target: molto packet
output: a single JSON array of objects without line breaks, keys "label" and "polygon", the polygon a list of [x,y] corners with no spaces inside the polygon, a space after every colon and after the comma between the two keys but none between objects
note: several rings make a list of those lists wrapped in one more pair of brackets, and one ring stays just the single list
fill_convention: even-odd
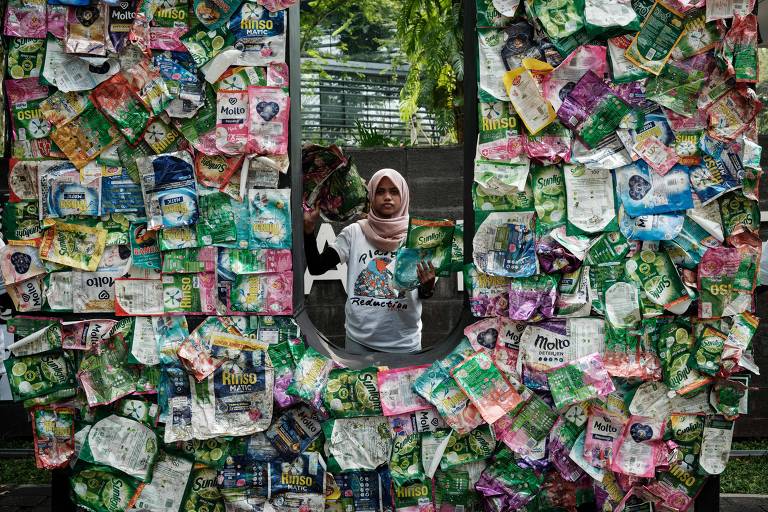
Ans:
[{"label": "molto packet", "polygon": [[73,215],[80,215],[97,216],[101,214],[101,166],[95,165],[90,165],[79,170],[66,161],[56,165],[38,169],[38,182],[40,219],[57,218]]},{"label": "molto packet", "polygon": [[216,148],[229,155],[244,154],[248,148],[249,126],[249,113],[248,92],[239,90],[219,90],[217,94],[216,139]]},{"label": "molto packet", "polygon": [[247,92],[249,113],[248,122],[249,152],[264,155],[287,155],[288,142],[289,98],[285,90],[279,87],[249,86]]},{"label": "molto packet", "polygon": [[503,79],[505,88],[515,110],[527,129],[529,134],[534,135],[553,122],[557,117],[554,109],[541,92],[532,71],[540,73],[552,71],[552,67],[545,63],[534,59],[523,59],[523,66],[517,68],[504,74]]},{"label": "molto packet", "polygon": [[645,161],[639,160],[634,163],[616,170],[616,188],[624,208],[625,213],[632,217],[680,211],[694,207],[691,191],[689,175],[687,169],[681,166],[674,169],[663,175],[653,172]]},{"label": "molto packet", "polygon": [[671,240],[679,235],[684,224],[685,215],[681,214],[668,214],[642,215],[635,217],[627,215],[622,207],[619,211],[619,227],[622,234],[629,240],[654,241],[666,241]]},{"label": "molto packet", "polygon": [[143,482],[151,481],[152,477],[153,467],[158,457],[159,449],[157,436],[153,430],[138,422],[130,419],[114,415],[110,415],[93,425],[88,433],[86,440],[78,456],[85,461],[112,467]]},{"label": "molto packet", "polygon": [[14,401],[20,401],[35,397],[46,395],[62,390],[74,388],[75,384],[72,359],[68,354],[59,350],[45,353],[18,357],[11,357],[4,360],[4,366]]},{"label": "molto packet", "polygon": [[373,367],[361,370],[335,369],[330,371],[323,393],[323,403],[325,407],[332,416],[338,418],[343,417],[376,416],[381,414],[382,410],[379,395],[377,370]]},{"label": "molto packet", "polygon": [[36,467],[43,469],[54,469],[66,467],[69,461],[75,454],[74,432],[75,412],[74,408],[52,405],[50,406],[36,407],[30,413],[33,433]]},{"label": "molto packet", "polygon": [[431,365],[422,365],[388,370],[380,369],[377,375],[378,383],[378,390],[381,408],[384,415],[389,416],[404,414],[431,408],[430,404],[415,392],[413,384],[426,370]]},{"label": "molto packet", "polygon": [[286,411],[277,418],[266,432],[266,436],[272,444],[280,453],[291,456],[297,455],[305,451],[312,441],[320,435],[323,418],[318,412],[305,405],[301,405]]},{"label": "molto packet", "polygon": [[634,152],[638,154],[641,158],[659,174],[664,175],[672,169],[679,159],[676,152],[671,148],[662,143],[658,138],[651,136],[637,143],[633,148]]},{"label": "molto packet", "polygon": [[72,496],[75,504],[87,510],[98,512],[110,512],[114,510],[125,510],[132,506],[139,491],[145,485],[132,478],[108,467],[100,466],[83,465],[68,479],[72,490]]},{"label": "molto packet", "polygon": [[271,249],[286,249],[291,248],[292,235],[290,213],[290,189],[253,189],[248,191],[248,201],[250,217],[250,241],[249,248],[254,249],[266,248]]},{"label": "molto packet", "polygon": [[67,53],[101,56],[105,56],[107,51],[106,32],[106,4],[98,3],[94,5],[86,5],[69,7],[64,40],[64,48]]},{"label": "molto packet", "polygon": [[118,136],[118,132],[101,113],[91,106],[75,118],[64,125],[56,127],[51,134],[52,140],[75,166],[80,169],[112,145]]},{"label": "molto packet", "polygon": [[585,460],[596,467],[605,469],[609,467],[612,454],[613,445],[623,429],[625,418],[612,412],[600,407],[592,407],[587,422],[584,446],[585,450],[583,455]]},{"label": "molto packet", "polygon": [[138,158],[137,163],[139,170],[147,217],[147,229],[156,230],[161,228],[185,226],[196,223],[198,218],[198,200],[195,184],[194,167],[192,159],[186,151]]},{"label": "molto packet", "polygon": [[612,471],[636,477],[650,478],[654,476],[656,463],[661,445],[661,441],[666,423],[665,419],[637,416],[631,416],[625,424],[620,437],[615,441],[610,467]]},{"label": "molto packet", "polygon": [[668,255],[663,252],[656,252],[649,250],[644,250],[624,262],[626,275],[638,284],[645,293],[646,297],[652,302],[675,312],[676,306],[684,304],[688,299],[688,295],[675,267]]},{"label": "molto packet", "polygon": [[265,66],[273,62],[285,62],[286,30],[286,21],[287,11],[283,10],[274,12],[269,11],[257,3],[245,2],[229,22],[229,28],[235,38],[234,47],[239,53],[234,64],[241,66]]},{"label": "molto packet", "polygon": [[43,305],[44,293],[44,282],[42,274],[15,284],[7,285],[6,289],[13,302],[15,309],[20,312],[40,311]]},{"label": "molto packet", "polygon": [[489,353],[482,351],[461,362],[451,370],[451,374],[469,399],[475,406],[485,421],[492,424],[502,416],[510,411],[523,400],[520,396],[496,367]]},{"label": "molto packet", "polygon": [[133,89],[124,75],[118,73],[96,87],[90,95],[90,99],[109,120],[119,129],[121,133],[131,145],[137,144],[147,127],[150,119],[150,113],[141,99]]},{"label": "molto packet", "polygon": [[624,117],[631,112],[630,106],[610,89],[601,78],[589,69],[579,80],[566,96],[557,112],[558,117],[564,125],[573,130],[587,147],[593,148],[605,138],[616,130]]},{"label": "molto packet", "polygon": [[674,48],[680,40],[685,29],[685,16],[661,1],[657,0],[646,17],[639,31],[625,53],[626,58],[639,67],[646,70],[655,75],[659,75],[670,57]]},{"label": "molto packet", "polygon": [[569,235],[583,233],[587,234],[605,231],[616,231],[616,219],[613,182],[610,170],[587,168],[582,165],[571,165],[565,164],[564,170],[567,210],[568,214],[566,227]]},{"label": "molto packet", "polygon": [[519,123],[520,122],[511,103],[504,101],[495,101],[491,102],[480,102],[478,110],[479,120],[479,130],[477,148],[477,153],[479,157],[490,160],[511,161],[516,159],[522,155],[524,151],[525,136]]},{"label": "molto packet", "polygon": [[105,229],[89,227],[82,225],[57,222],[45,231],[39,250],[41,259],[87,271],[96,271],[105,249],[107,233]]},{"label": "molto packet", "polygon": [[615,389],[610,377],[603,364],[602,357],[597,353],[593,353],[554,369],[547,373],[548,385],[557,409],[561,409],[566,406],[603,396],[612,393]]},{"label": "molto packet", "polygon": [[42,262],[37,249],[34,245],[28,244],[22,245],[5,245],[0,248],[0,269],[4,283],[8,285],[21,282],[46,273],[46,270]]}]

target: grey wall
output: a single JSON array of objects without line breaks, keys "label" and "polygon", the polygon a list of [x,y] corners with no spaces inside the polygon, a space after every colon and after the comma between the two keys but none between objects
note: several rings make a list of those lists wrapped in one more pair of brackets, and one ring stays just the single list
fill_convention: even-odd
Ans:
[{"label": "grey wall", "polygon": [[[428,217],[461,219],[463,215],[463,171],[462,167],[463,149],[459,147],[432,148],[345,149],[345,154],[353,159],[362,177],[367,180],[376,171],[382,168],[393,168],[405,176],[410,188],[411,214]],[[444,338],[458,322],[463,304],[463,293],[457,291],[456,277],[439,280],[434,296],[423,303],[423,346],[428,346]],[[316,326],[333,342],[343,346],[344,332],[344,307],[346,296],[340,281],[326,282],[315,282],[310,293],[306,298],[307,311]],[[345,225],[333,223],[334,232],[338,233]]]}]

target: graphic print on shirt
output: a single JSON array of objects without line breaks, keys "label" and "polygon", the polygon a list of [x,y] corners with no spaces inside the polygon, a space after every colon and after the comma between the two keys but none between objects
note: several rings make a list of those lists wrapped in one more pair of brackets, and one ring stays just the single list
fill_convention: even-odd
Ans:
[{"label": "graphic print on shirt", "polygon": [[387,269],[387,265],[390,263],[391,259],[387,257],[377,257],[368,262],[364,269],[359,273],[354,285],[354,295],[360,297],[371,297],[385,299],[391,299],[404,298],[404,292],[400,291],[399,293],[391,287],[392,277],[392,273]]}]

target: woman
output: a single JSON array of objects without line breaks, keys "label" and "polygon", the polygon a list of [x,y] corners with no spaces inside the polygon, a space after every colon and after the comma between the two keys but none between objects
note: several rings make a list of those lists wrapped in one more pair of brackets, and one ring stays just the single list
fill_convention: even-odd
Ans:
[{"label": "woman", "polygon": [[345,308],[346,350],[353,354],[366,354],[374,352],[418,352],[421,348],[421,300],[432,296],[435,284],[435,270],[431,263],[420,263],[418,267],[419,287],[414,290],[403,291],[392,288],[392,274],[387,268],[406,237],[408,227],[409,189],[405,179],[394,169],[381,169],[374,174],[368,183],[369,213],[367,217],[344,228],[333,243],[319,255],[314,233],[319,214],[317,209],[304,213],[305,251],[308,269],[312,275],[320,275],[342,263],[346,263],[348,296]]}]

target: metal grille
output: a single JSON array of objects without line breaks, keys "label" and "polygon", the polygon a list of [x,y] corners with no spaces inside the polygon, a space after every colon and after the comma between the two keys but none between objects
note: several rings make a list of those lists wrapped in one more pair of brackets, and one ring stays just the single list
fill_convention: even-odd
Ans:
[{"label": "metal grille", "polygon": [[384,64],[364,62],[344,62],[314,59],[302,59],[302,140],[327,144],[357,145],[357,122],[390,139],[393,143],[421,145],[438,144],[440,136],[431,117],[423,110],[419,112],[418,118],[410,122],[401,121],[399,109],[399,93],[404,83],[407,67],[394,69]]}]

